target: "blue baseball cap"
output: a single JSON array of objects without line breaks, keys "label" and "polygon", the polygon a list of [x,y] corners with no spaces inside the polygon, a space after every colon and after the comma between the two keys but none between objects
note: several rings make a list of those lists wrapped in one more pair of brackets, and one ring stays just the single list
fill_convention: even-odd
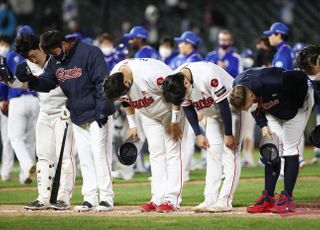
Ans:
[{"label": "blue baseball cap", "polygon": [[263,34],[267,36],[269,36],[275,33],[286,34],[284,35],[288,34],[289,30],[289,28],[284,24],[279,22],[275,22],[275,24],[274,22],[268,31],[264,31]]},{"label": "blue baseball cap", "polygon": [[184,42],[186,42],[196,46],[198,46],[200,42],[200,39],[196,33],[189,31],[184,32],[181,36],[182,37],[174,38],[175,42],[179,43]]},{"label": "blue baseball cap", "polygon": [[21,36],[23,34],[34,34],[34,32],[32,28],[33,27],[31,27],[28,25],[24,25],[20,27],[17,33],[17,36]]},{"label": "blue baseball cap", "polygon": [[149,34],[149,31],[143,27],[141,26],[136,26],[132,28],[129,33],[125,34],[124,37],[124,38],[129,39],[129,40],[134,38],[136,37],[144,39],[147,39]]}]

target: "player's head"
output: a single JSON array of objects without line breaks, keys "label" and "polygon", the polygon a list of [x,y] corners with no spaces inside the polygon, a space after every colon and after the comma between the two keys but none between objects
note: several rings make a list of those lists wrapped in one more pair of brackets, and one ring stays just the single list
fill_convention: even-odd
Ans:
[{"label": "player's head", "polygon": [[107,33],[104,33],[98,36],[98,40],[99,46],[104,55],[108,56],[109,55],[111,54],[114,48],[113,40],[111,36]]},{"label": "player's head", "polygon": [[166,58],[170,56],[174,50],[175,48],[175,46],[174,39],[170,37],[167,37],[163,38],[160,42],[159,49],[159,53],[162,58]]},{"label": "player's head", "polygon": [[130,89],[131,85],[132,85],[132,81],[130,81],[126,80],[123,73],[121,72],[116,72],[105,79],[103,86],[104,96],[108,99],[112,101],[116,100],[117,99],[122,96],[126,95]]},{"label": "player's head", "polygon": [[297,57],[296,60],[296,66],[309,75],[316,75],[320,73],[320,46],[315,45],[311,45],[304,48],[299,52]]},{"label": "player's head", "polygon": [[40,50],[39,43],[39,38],[38,36],[33,34],[23,33],[15,39],[14,43],[15,45],[15,51],[25,58],[29,60],[31,62],[36,64],[43,65],[45,62],[46,58],[46,54]]},{"label": "player's head", "polygon": [[256,96],[253,93],[253,92],[246,87],[241,85],[236,85],[232,90],[229,97],[230,104],[238,111],[244,110],[242,111],[248,111],[253,105],[253,104],[257,102]]},{"label": "player's head", "polygon": [[289,28],[284,24],[279,22],[274,22],[276,23],[273,23],[268,31],[264,31],[264,34],[266,37],[267,35],[271,46],[275,46],[282,42],[283,41],[287,41],[288,39]]},{"label": "player's head", "polygon": [[63,61],[67,58],[68,46],[67,39],[61,32],[56,30],[54,30],[43,33],[40,38],[40,44],[41,48],[46,54],[51,55],[57,60],[61,62]]},{"label": "player's head", "polygon": [[124,38],[128,40],[130,44],[133,49],[137,49],[141,47],[147,43],[147,40],[149,35],[149,31],[143,27],[141,26],[134,26],[130,31],[130,32],[124,35]]},{"label": "player's head", "polygon": [[5,35],[0,35],[0,56],[5,57],[8,52],[9,52],[10,48],[10,42],[11,44],[9,36]]},{"label": "player's head", "polygon": [[227,30],[223,30],[219,33],[218,38],[218,42],[219,48],[224,49],[222,50],[227,50],[231,48],[232,47],[234,42],[232,33],[230,32],[232,31]]},{"label": "player's head", "polygon": [[181,105],[184,100],[188,90],[190,82],[186,79],[184,74],[180,72],[167,76],[164,81],[162,87],[163,92],[163,96],[166,102],[171,103],[178,106]]},{"label": "player's head", "polygon": [[197,50],[200,43],[200,39],[196,33],[189,31],[185,31],[181,36],[174,39],[177,44],[178,42],[179,53],[183,55],[187,55],[191,53],[193,50]]}]

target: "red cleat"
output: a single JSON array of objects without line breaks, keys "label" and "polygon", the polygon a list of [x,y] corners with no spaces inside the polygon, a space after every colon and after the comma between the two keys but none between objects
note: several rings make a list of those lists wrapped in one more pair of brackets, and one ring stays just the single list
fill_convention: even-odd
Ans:
[{"label": "red cleat", "polygon": [[250,213],[263,213],[270,212],[270,210],[273,206],[273,200],[274,196],[269,196],[266,190],[265,189],[262,193],[262,194],[258,200],[257,200],[255,205],[247,207],[247,212]]},{"label": "red cleat", "polygon": [[169,202],[171,201],[165,201],[165,202],[159,205],[156,209],[157,212],[172,212],[177,210],[177,209],[174,205]]},{"label": "red cleat", "polygon": [[147,204],[139,206],[139,210],[142,212],[150,212],[155,211],[157,207],[156,204],[151,201],[147,203]]},{"label": "red cleat", "polygon": [[270,211],[274,213],[278,213],[293,212],[294,210],[293,199],[286,191],[282,191],[280,197],[275,202],[273,208],[270,209]]}]

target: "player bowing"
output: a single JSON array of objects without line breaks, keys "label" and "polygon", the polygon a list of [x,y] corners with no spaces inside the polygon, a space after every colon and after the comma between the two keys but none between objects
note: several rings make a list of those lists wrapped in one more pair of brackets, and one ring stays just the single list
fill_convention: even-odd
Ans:
[{"label": "player bowing", "polygon": [[[110,100],[115,100],[120,98],[125,109],[129,125],[129,137],[136,139],[138,135],[135,123],[134,113],[135,109],[140,110],[143,129],[147,138],[150,155],[150,160],[152,177],[151,184],[151,200],[145,205],[140,206],[139,209],[144,212],[154,211],[163,212],[175,211],[180,206],[182,187],[182,164],[181,160],[182,154],[183,138],[185,131],[185,127],[181,133],[174,133],[177,135],[170,135],[169,129],[171,114],[171,105],[163,101],[161,88],[164,77],[172,73],[172,70],[165,64],[159,60],[144,58],[146,59],[133,59],[125,60],[117,64],[113,69],[109,78],[107,78],[104,84],[104,94]],[[178,115],[179,124],[184,127],[184,114],[173,111],[174,115]],[[206,144],[202,135],[202,146]]]},{"label": "player bowing", "polygon": [[[205,200],[192,210],[197,211],[223,212],[232,210],[232,199],[238,183],[241,169],[239,156],[246,112],[236,112],[230,109],[227,97],[232,88],[233,78],[225,71],[220,67],[212,63],[206,62],[197,62],[193,63],[185,64],[176,69],[174,74],[167,77],[163,84],[163,94],[166,101],[172,103],[175,109],[179,110],[182,105],[190,123],[194,123],[198,119],[195,110],[202,111],[207,117],[206,135],[209,142],[209,147],[207,150],[207,163],[206,182],[204,194]],[[225,176],[220,192],[219,189],[222,178],[222,165]],[[199,128],[195,133],[197,136],[200,132]],[[185,106],[189,106],[187,110]]]}]

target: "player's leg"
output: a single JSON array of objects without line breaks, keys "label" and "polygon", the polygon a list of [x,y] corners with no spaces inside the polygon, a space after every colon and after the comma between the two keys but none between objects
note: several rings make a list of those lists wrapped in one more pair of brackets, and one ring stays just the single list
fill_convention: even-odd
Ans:
[{"label": "player's leg", "polygon": [[35,172],[35,163],[31,157],[28,149],[26,145],[26,135],[28,107],[29,105],[25,103],[23,94],[21,97],[13,98],[10,101],[8,121],[8,136],[12,146],[14,150],[18,160],[21,168],[20,179],[20,183],[30,183],[31,179],[30,177],[31,173]]},{"label": "player's leg", "polygon": [[223,145],[223,153],[222,161],[225,178],[222,183],[221,189],[216,203],[209,207],[207,211],[214,212],[224,212],[232,210],[232,204],[233,196],[236,190],[239,181],[241,169],[240,154],[241,145],[247,117],[247,112],[233,112],[232,115],[233,129],[233,133],[235,140],[236,145],[234,149],[230,149]]},{"label": "player's leg", "polygon": [[[312,159],[312,163],[315,163],[320,162],[320,148],[316,148],[315,146],[314,151],[314,158]],[[320,106],[318,103],[316,106],[316,125],[320,125]]]},{"label": "player's leg", "polygon": [[142,121],[142,125],[148,142],[148,146],[150,154],[151,176],[152,174],[151,183],[151,192],[152,196],[150,202],[147,204],[139,207],[141,211],[154,211],[157,206],[164,202],[164,198],[166,187],[167,177],[168,175],[166,169],[166,158],[165,151],[164,134],[164,130],[163,126],[160,122],[145,116],[141,114]]},{"label": "player's leg", "polygon": [[282,156],[285,160],[284,177],[284,191],[282,191],[279,200],[276,201],[271,211],[276,212],[282,212],[291,211],[293,208],[293,192],[296,182],[298,176],[299,168],[299,157],[301,149],[299,147],[304,135],[304,131],[310,116],[312,108],[314,103],[313,90],[310,89],[308,93],[309,93],[306,99],[303,107],[298,110],[298,112],[294,118],[283,122],[283,134],[282,138],[283,146],[283,152]]},{"label": "player's leg", "polygon": [[2,158],[1,173],[1,177],[2,181],[6,181],[10,180],[10,175],[13,169],[14,163],[14,153],[8,137],[8,117],[6,116],[1,112],[0,111],[1,126],[0,124],[1,130],[2,150]]},{"label": "player's leg", "polygon": [[245,125],[243,143],[243,153],[242,166],[245,167],[254,167],[257,165],[256,164],[253,157],[254,141],[254,136],[255,122],[252,116],[247,116],[246,122]]},{"label": "player's leg", "polygon": [[83,204],[75,207],[74,209],[76,212],[91,211],[98,204],[97,197],[97,190],[98,186],[97,182],[95,166],[93,156],[91,145],[91,135],[90,131],[89,124],[87,124],[80,126],[73,124],[73,128],[75,140],[75,145],[78,152],[80,162],[81,172],[83,180],[82,189],[82,195],[84,196],[84,200]]},{"label": "player's leg", "polygon": [[57,166],[60,155],[63,138],[64,133],[67,121],[69,123],[68,127],[66,139],[64,149],[62,161],[61,170],[60,184],[57,199],[57,203],[50,206],[55,209],[61,210],[70,209],[70,198],[71,200],[76,174],[76,166],[74,154],[74,137],[72,125],[70,120],[61,120],[59,116],[52,120],[54,120],[55,151],[55,161]]},{"label": "player's leg", "polygon": [[109,126],[111,129],[112,123],[112,116],[109,116],[109,120],[107,124],[105,124],[101,129],[95,121],[90,124],[90,137],[91,147],[93,155],[94,165],[99,192],[99,201],[100,199],[99,205],[96,209],[96,211],[109,211],[113,210],[113,199],[114,195],[112,187],[112,178],[111,171],[112,153],[108,152],[109,148],[108,138],[109,132],[108,134]]},{"label": "player's leg", "polygon": [[189,174],[191,167],[192,159],[195,149],[195,135],[193,130],[190,125],[188,121],[187,120],[187,125],[190,126],[186,129],[189,131],[187,131],[184,144],[186,145],[184,149],[185,149],[183,156],[183,178],[184,182],[189,181],[190,179]]}]

